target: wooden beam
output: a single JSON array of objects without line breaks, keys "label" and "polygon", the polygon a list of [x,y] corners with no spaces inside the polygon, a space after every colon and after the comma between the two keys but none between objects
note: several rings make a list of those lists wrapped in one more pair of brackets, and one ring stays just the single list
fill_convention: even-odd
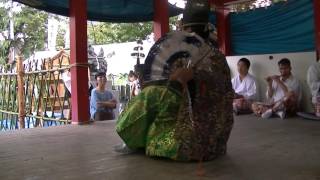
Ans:
[{"label": "wooden beam", "polygon": [[228,3],[237,1],[239,0],[223,0],[224,5],[226,3]]},{"label": "wooden beam", "polygon": [[251,1],[249,0],[222,0],[224,4],[231,3],[238,3]]},{"label": "wooden beam", "polygon": [[84,124],[89,122],[89,108],[88,85],[88,67],[84,66],[88,63],[87,52],[87,0],[69,0],[70,10],[70,50],[71,72],[71,77],[72,115],[72,124]]},{"label": "wooden beam", "polygon": [[169,15],[168,0],[154,0],[154,20],[153,25],[154,37],[155,41],[157,40],[169,31]]},{"label": "wooden beam", "polygon": [[223,4],[234,2],[240,1],[238,0],[209,0],[209,3],[216,4],[225,5]]},{"label": "wooden beam", "polygon": [[318,0],[313,0],[314,4],[314,14],[315,30],[315,40],[317,59],[320,60],[320,1]]}]

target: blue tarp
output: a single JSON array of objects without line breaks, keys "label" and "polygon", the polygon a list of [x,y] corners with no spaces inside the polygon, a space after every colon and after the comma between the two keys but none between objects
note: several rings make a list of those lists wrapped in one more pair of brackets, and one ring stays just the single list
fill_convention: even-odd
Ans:
[{"label": "blue tarp", "polygon": [[233,13],[230,15],[231,31],[231,49],[233,55],[264,54],[273,53],[302,52],[315,50],[315,38],[313,4],[313,0],[288,0],[287,2],[279,3],[267,8],[262,8],[242,13]]},{"label": "blue tarp", "polygon": [[[117,23],[124,22],[135,22],[152,21],[154,9],[153,0],[87,0],[88,8],[87,6],[88,15],[88,19],[94,21],[117,22]],[[69,16],[69,0],[12,0],[44,11],[45,11],[65,16]],[[175,16],[181,14],[183,10],[173,5],[169,4],[169,13],[170,17]]]}]

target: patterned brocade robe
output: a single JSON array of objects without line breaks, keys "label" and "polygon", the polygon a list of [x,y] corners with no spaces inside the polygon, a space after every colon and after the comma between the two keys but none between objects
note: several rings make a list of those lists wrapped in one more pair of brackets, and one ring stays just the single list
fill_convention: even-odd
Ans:
[{"label": "patterned brocade robe", "polygon": [[230,75],[230,71],[225,58],[218,50],[213,49],[211,55],[194,68],[194,79],[191,92],[192,100],[192,113],[190,113],[190,107],[186,90],[183,90],[180,84],[176,82],[160,83],[145,87],[140,94],[131,101],[122,113],[117,121],[116,130],[120,136],[130,149],[144,148],[147,155],[152,156],[169,158],[175,160],[187,161],[192,160],[211,160],[222,154],[226,154],[227,143],[233,124],[232,102],[233,98],[233,92]]}]

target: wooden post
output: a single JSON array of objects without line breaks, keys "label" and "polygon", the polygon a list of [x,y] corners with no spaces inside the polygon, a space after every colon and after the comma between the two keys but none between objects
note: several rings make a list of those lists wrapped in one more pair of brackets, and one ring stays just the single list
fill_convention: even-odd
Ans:
[{"label": "wooden post", "polygon": [[230,25],[229,14],[229,10],[226,10],[224,6],[224,1],[220,1],[210,1],[216,6],[217,10],[216,12],[217,20],[217,32],[219,49],[223,52],[226,56],[231,55],[231,49],[230,30]]},{"label": "wooden post", "polygon": [[70,59],[72,67],[71,68],[71,83],[72,117],[72,124],[85,124],[89,122],[89,106],[88,83],[88,68],[84,65],[88,63],[87,52],[87,0],[69,0],[70,14]]},{"label": "wooden post", "polygon": [[155,42],[157,40],[169,31],[169,15],[168,0],[154,0],[154,20],[153,24],[154,38]]},{"label": "wooden post", "polygon": [[23,60],[21,56],[18,56],[17,59],[17,72],[18,90],[18,110],[19,116],[18,114],[19,124],[19,129],[21,129],[25,128],[25,96],[24,91],[25,93],[24,86],[24,71]]}]

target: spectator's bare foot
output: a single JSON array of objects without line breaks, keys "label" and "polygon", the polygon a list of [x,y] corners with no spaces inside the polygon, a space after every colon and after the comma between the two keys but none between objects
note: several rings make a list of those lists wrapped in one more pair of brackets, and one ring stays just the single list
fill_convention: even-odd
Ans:
[{"label": "spectator's bare foot", "polygon": [[265,119],[270,118],[272,115],[273,114],[272,109],[268,109],[268,110],[261,114],[261,117]]}]

